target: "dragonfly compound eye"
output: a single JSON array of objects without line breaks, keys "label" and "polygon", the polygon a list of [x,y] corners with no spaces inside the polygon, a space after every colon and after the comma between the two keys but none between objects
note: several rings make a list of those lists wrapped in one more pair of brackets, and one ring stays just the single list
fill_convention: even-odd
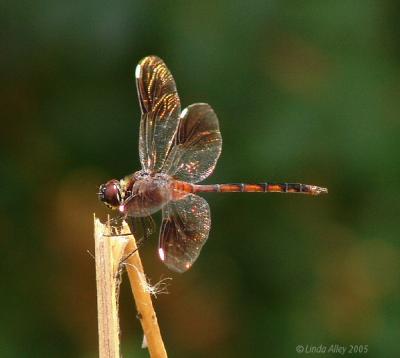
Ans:
[{"label": "dragonfly compound eye", "polygon": [[113,179],[104,184],[102,184],[99,189],[99,197],[100,201],[104,202],[106,205],[112,208],[116,208],[120,206],[121,200],[120,186],[118,180]]}]

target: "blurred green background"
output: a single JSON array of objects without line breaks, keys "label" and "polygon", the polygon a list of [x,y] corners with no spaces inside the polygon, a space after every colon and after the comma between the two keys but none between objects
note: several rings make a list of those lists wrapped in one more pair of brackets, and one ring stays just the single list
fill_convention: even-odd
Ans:
[{"label": "blurred green background", "polygon": [[[107,212],[96,196],[98,186],[110,178],[119,178],[139,168],[138,151],[139,110],[133,74],[136,63],[143,57],[153,53],[163,58],[175,77],[183,107],[195,102],[210,102],[218,115],[224,141],[222,155],[208,183],[278,181],[301,182],[329,187],[329,195],[317,198],[292,195],[233,194],[205,195],[211,206],[213,225],[209,240],[193,269],[182,275],[171,273],[158,261],[156,236],[141,249],[145,268],[153,283],[164,277],[172,277],[168,295],[160,295],[155,303],[167,350],[172,357],[297,357],[296,345],[368,345],[370,357],[395,357],[400,355],[400,268],[399,219],[400,50],[399,3],[395,1],[204,1],[198,2],[114,1],[84,1],[75,3],[48,1],[2,3],[1,8],[1,92],[0,169],[1,197],[0,214],[1,284],[0,357],[96,357],[98,353],[94,262],[86,250],[93,252],[92,222],[93,211],[104,218]],[[123,285],[121,295],[122,341],[124,356],[148,356],[140,347],[142,335],[127,282]]]}]

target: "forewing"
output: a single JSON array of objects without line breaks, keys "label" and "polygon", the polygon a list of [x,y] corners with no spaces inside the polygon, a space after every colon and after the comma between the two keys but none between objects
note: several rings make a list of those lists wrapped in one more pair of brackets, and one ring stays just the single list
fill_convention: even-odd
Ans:
[{"label": "forewing", "polygon": [[139,154],[141,163],[143,168],[152,171],[159,171],[164,163],[166,156],[170,149],[178,125],[180,109],[180,100],[176,88],[175,82],[172,75],[162,60],[155,56],[149,56],[141,60],[136,68],[135,75],[137,88],[142,115],[140,124],[139,147]]},{"label": "forewing", "polygon": [[222,149],[222,138],[220,133],[218,119],[214,111],[208,104],[202,103],[198,103],[189,106],[183,110],[180,116],[180,122],[176,136],[174,145],[169,154],[162,171],[178,179],[194,183],[202,181],[211,174],[214,169]]},{"label": "forewing", "polygon": [[211,222],[209,204],[202,198],[194,194],[190,194],[181,200],[168,203],[163,209],[163,219],[160,231],[159,246],[159,254],[160,258],[166,265],[171,270],[182,273],[190,268],[196,260],[199,255],[202,248],[208,238]]}]

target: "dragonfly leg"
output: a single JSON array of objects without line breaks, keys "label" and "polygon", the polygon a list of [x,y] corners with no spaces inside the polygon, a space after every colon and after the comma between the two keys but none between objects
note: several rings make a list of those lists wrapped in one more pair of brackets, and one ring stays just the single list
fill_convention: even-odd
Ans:
[{"label": "dragonfly leg", "polygon": [[[129,253],[121,260],[120,264],[124,264],[126,260],[138,251],[139,249],[151,235],[153,231],[151,227],[148,227],[148,222],[144,220],[146,219],[143,217],[139,217],[140,223],[143,229],[143,234],[141,237],[137,238],[133,233],[130,235],[134,235],[136,242],[136,249],[132,250],[133,251]],[[137,232],[137,231],[135,219],[129,217],[125,219],[130,227],[132,232],[132,231]],[[154,226],[154,222],[153,217],[149,216],[145,218],[150,220],[152,225]]]}]

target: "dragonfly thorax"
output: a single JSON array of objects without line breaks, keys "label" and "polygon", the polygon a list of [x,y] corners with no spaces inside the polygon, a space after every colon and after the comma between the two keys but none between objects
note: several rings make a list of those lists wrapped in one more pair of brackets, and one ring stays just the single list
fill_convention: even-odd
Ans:
[{"label": "dragonfly thorax", "polygon": [[143,170],[135,172],[135,173],[121,180],[120,184],[122,196],[122,201],[119,207],[119,211],[130,216],[141,217],[150,215],[161,209],[167,202],[171,200],[171,188],[172,178],[166,174],[159,173],[152,174]]}]

